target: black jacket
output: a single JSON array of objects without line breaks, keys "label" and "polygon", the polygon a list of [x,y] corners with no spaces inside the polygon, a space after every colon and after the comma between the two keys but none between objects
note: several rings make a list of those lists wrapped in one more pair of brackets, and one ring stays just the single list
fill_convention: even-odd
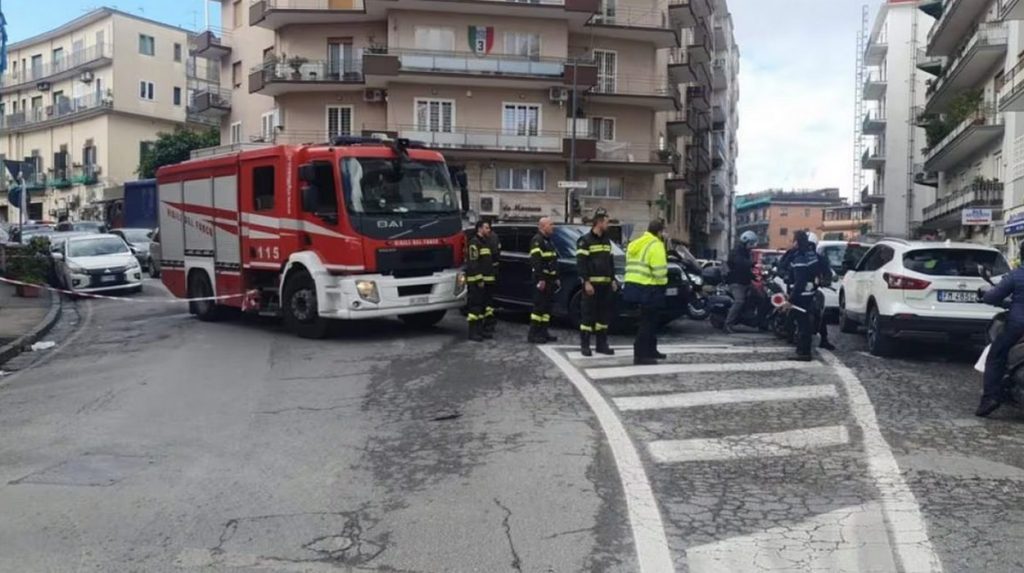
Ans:
[{"label": "black jacket", "polygon": [[531,241],[530,246],[530,257],[533,280],[537,281],[544,280],[558,280],[557,254],[556,249],[549,238],[538,232]]},{"label": "black jacket", "polygon": [[495,255],[492,249],[492,242],[483,238],[478,235],[474,235],[469,242],[466,268],[467,282],[494,282],[496,275]]},{"label": "black jacket", "polygon": [[610,284],[614,278],[615,270],[611,242],[607,233],[599,237],[591,231],[580,237],[577,243],[577,262],[578,272],[581,278],[585,282]]},{"label": "black jacket", "polygon": [[752,258],[749,249],[740,243],[733,250],[730,254],[727,262],[728,268],[726,279],[727,284],[751,285],[754,278]]}]

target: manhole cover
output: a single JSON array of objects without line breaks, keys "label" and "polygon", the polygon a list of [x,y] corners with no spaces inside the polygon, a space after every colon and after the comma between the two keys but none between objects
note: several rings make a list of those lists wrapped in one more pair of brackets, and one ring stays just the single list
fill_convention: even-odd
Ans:
[{"label": "manhole cover", "polygon": [[10,482],[11,485],[24,484],[39,484],[81,486],[110,486],[154,463],[151,457],[142,456],[95,454],[85,454],[79,457],[52,466]]}]

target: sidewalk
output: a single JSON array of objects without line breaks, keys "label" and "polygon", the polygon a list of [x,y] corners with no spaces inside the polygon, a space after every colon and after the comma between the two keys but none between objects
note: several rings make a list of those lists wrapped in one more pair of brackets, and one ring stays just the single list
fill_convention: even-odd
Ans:
[{"label": "sidewalk", "polygon": [[0,282],[0,365],[14,356],[46,334],[60,316],[60,296],[47,291],[42,292],[39,298],[24,298],[15,296],[15,286]]}]

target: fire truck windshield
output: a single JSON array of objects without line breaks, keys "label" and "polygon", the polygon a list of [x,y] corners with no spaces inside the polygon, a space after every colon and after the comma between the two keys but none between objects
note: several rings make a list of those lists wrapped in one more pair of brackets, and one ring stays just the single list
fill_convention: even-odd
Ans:
[{"label": "fire truck windshield", "polygon": [[450,180],[448,169],[443,162],[398,161],[390,159],[372,158],[350,158],[341,159],[347,209],[354,213],[379,214],[412,213],[453,214],[458,212],[458,201]]}]

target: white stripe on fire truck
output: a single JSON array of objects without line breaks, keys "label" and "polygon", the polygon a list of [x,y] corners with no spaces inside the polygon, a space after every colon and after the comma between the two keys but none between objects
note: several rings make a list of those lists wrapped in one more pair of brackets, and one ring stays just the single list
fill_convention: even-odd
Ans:
[{"label": "white stripe on fire truck", "polygon": [[243,227],[243,235],[253,239],[278,239],[279,235],[274,233],[270,233],[248,227]]}]

